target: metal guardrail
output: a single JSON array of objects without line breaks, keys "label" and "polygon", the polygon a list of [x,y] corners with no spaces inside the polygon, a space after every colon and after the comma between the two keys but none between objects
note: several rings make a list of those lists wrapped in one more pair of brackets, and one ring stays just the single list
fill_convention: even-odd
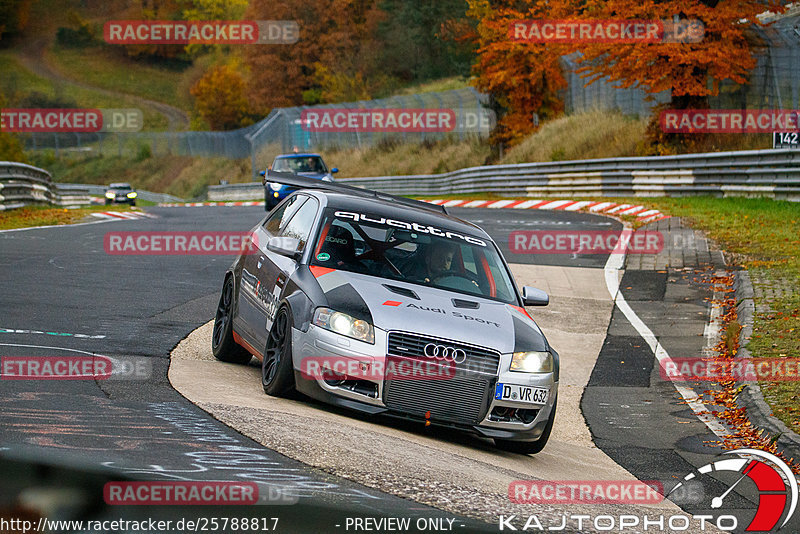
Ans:
[{"label": "metal guardrail", "polygon": [[482,193],[494,193],[517,196],[542,196],[561,195],[584,196],[675,196],[698,195],[733,196],[764,196],[777,199],[800,200],[800,150],[792,149],[767,150],[692,154],[672,156],[618,158],[485,166],[462,169],[444,174],[372,177],[341,179],[344,183],[398,195],[436,195]]},{"label": "metal guardrail", "polygon": [[[800,200],[800,149],[778,149],[734,152],[705,153],[670,156],[615,158],[472,167],[441,174],[349,178],[337,180],[350,185],[362,187],[396,195],[435,195],[493,193],[518,196],[667,196],[705,195],[726,196],[764,196],[777,199]],[[263,187],[258,183],[209,186],[208,200],[254,200],[263,198]]]},{"label": "metal guardrail", "polygon": [[265,200],[264,187],[260,182],[250,183],[246,183],[208,186],[207,200],[211,201],[236,201]]},{"label": "metal guardrail", "polygon": [[58,195],[54,195],[51,188],[51,176],[47,171],[25,164],[13,162],[0,162],[0,210],[10,209],[33,204],[56,204],[60,199]]},{"label": "metal guardrail", "polygon": [[[22,207],[29,205],[55,205],[67,207],[92,204],[92,196],[103,197],[107,187],[102,185],[80,184],[61,184],[52,182],[51,174],[45,170],[25,164],[14,162],[0,162],[0,211]],[[156,203],[165,202],[182,202],[180,198],[170,195],[140,190],[137,194],[139,198]]]}]

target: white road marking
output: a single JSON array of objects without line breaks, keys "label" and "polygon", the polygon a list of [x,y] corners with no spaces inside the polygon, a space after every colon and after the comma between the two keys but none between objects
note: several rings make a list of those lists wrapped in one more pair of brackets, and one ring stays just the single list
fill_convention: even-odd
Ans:
[{"label": "white road marking", "polygon": [[[608,291],[616,305],[651,349],[662,368],[673,361],[667,352],[650,329],[638,316],[626,301],[619,289],[620,282],[619,276],[624,264],[624,260],[630,235],[632,231],[629,224],[626,224],[620,236],[621,251],[610,254],[605,267],[605,278]],[[673,385],[695,414],[713,433],[722,438],[728,437],[729,433],[725,426],[719,423],[692,389],[677,383],[673,380]],[[623,237],[629,238],[623,242]]]}]

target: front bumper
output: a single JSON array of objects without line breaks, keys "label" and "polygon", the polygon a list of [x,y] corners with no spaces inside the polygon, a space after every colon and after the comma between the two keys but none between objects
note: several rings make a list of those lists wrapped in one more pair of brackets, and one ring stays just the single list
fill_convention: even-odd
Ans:
[{"label": "front bumper", "polygon": [[[440,378],[388,380],[385,372],[397,358],[387,355],[388,343],[388,332],[375,327],[375,344],[370,344],[347,338],[330,331],[311,325],[307,332],[293,330],[293,354],[296,384],[299,391],[320,401],[370,414],[381,414],[474,432],[485,437],[532,442],[540,437],[555,406],[558,386],[554,373],[533,374],[508,371],[512,354],[500,355],[499,372],[491,374],[457,370],[455,375],[435,372],[429,374]],[[499,400],[494,397],[497,383],[548,389],[547,399],[543,403],[515,400]],[[341,365],[338,370],[356,370],[355,374],[343,375],[329,372],[327,380],[317,374],[309,373],[309,367],[321,361],[323,366],[333,362]],[[441,364],[425,360],[426,369],[433,369]],[[463,409],[463,405],[472,405],[473,410]],[[336,366],[329,364],[332,372]]]}]

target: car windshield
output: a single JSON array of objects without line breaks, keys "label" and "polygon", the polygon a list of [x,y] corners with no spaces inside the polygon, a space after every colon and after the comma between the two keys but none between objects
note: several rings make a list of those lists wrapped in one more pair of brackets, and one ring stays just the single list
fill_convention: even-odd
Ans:
[{"label": "car windshield", "polygon": [[328,208],[322,221],[322,229],[313,254],[312,265],[360,273],[477,296],[517,305],[517,299],[508,273],[493,243],[485,238],[402,220],[388,219],[379,215],[345,211]]},{"label": "car windshield", "polygon": [[321,157],[317,156],[300,156],[294,157],[279,158],[275,160],[272,170],[283,172],[306,173],[328,173],[327,169]]},{"label": "car windshield", "polygon": [[130,190],[133,188],[128,184],[112,184],[108,187],[113,190],[119,190],[121,191]]}]

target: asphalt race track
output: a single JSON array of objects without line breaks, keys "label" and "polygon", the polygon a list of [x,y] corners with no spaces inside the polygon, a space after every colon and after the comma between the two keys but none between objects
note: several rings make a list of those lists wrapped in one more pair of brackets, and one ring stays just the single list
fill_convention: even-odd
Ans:
[{"label": "asphalt race track", "polygon": [[[632,505],[523,505],[510,503],[506,488],[512,480],[676,480],[720,454],[719,438],[687,407],[671,382],[660,379],[657,362],[628,319],[615,306],[606,286],[608,254],[515,254],[509,250],[508,233],[517,230],[622,230],[620,222],[596,215],[555,211],[449,209],[451,213],[479,224],[497,240],[519,283],[541,287],[551,293],[551,307],[529,310],[562,357],[563,373],[553,439],[539,456],[520,456],[495,450],[490,441],[450,431],[362,417],[305,400],[277,400],[265,396],[259,387],[259,367],[226,365],[211,359],[207,323],[213,318],[223,275],[234,256],[160,256],[108,255],[104,250],[104,235],[111,231],[246,231],[264,216],[262,207],[201,207],[193,208],[147,208],[157,218],[0,232],[0,356],[102,355],[139,363],[141,373],[95,381],[0,381],[0,455],[4,460],[65,467],[115,480],[246,480],[284,491],[295,500],[267,499],[245,513],[283,517],[280,532],[347,532],[343,520],[354,517],[440,518],[429,531],[498,532],[498,516],[515,514],[518,530],[531,513],[557,526],[563,514],[637,514],[643,509]],[[641,266],[626,270],[618,286],[636,314],[652,329],[673,356],[695,355],[704,348],[713,287],[702,278],[725,266],[696,257],[662,269]],[[734,493],[731,513],[744,523],[754,504]],[[644,513],[703,514],[684,502],[683,511],[666,501]],[[6,475],[0,481],[1,494],[12,495],[19,483]],[[120,507],[110,513],[140,515],[143,511]],[[182,514],[208,515],[207,511],[190,510]],[[688,532],[701,531],[694,522]]]}]

